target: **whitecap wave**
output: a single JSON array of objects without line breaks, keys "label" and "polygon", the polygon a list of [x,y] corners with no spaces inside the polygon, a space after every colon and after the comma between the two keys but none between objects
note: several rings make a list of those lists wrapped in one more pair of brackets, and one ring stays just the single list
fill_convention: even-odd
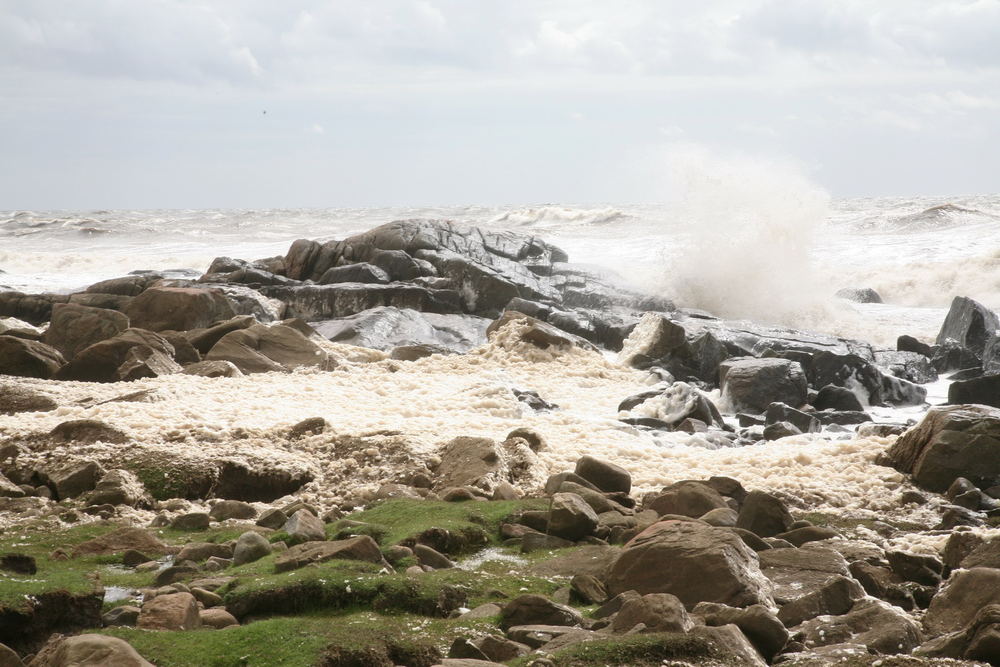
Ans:
[{"label": "whitecap wave", "polygon": [[495,224],[519,227],[529,227],[550,228],[569,225],[576,226],[602,225],[629,217],[626,213],[616,208],[609,207],[596,209],[574,208],[549,205],[539,207],[515,209],[504,213],[494,218],[490,223]]}]

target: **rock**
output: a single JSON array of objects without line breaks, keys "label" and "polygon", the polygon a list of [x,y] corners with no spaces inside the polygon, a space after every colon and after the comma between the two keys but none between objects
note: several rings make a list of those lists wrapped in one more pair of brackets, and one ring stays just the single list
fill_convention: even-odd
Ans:
[{"label": "rock", "polygon": [[187,375],[194,375],[211,378],[222,377],[243,377],[243,374],[236,365],[229,361],[202,361],[190,365],[184,368],[182,372]]},{"label": "rock", "polygon": [[206,627],[216,629],[222,629],[239,625],[239,621],[230,613],[224,609],[220,608],[202,609],[199,614],[202,627]]},{"label": "rock", "polygon": [[416,544],[413,548],[414,555],[416,556],[420,565],[431,567],[433,569],[446,569],[453,568],[455,565],[451,560],[436,550],[424,544]]},{"label": "rock", "polygon": [[69,297],[65,295],[45,294],[26,294],[14,291],[2,291],[0,295],[0,317],[13,317],[35,325],[43,324],[51,319],[51,310],[54,303],[68,302]]},{"label": "rock", "polygon": [[855,411],[860,412],[864,410],[864,406],[853,391],[844,387],[828,384],[821,388],[813,404],[817,410]]},{"label": "rock", "polygon": [[834,530],[828,527],[820,526],[804,526],[776,535],[776,537],[786,541],[797,547],[813,541],[820,541],[839,537],[838,533]]},{"label": "rock", "polygon": [[1,473],[0,474],[0,498],[23,498],[26,494],[24,489],[14,483]]},{"label": "rock", "polygon": [[848,578],[850,574],[847,562],[841,554],[828,546],[815,543],[809,543],[800,548],[775,548],[758,552],[760,567],[763,573],[772,584],[774,599],[781,605],[787,605],[804,596],[820,592],[838,577]]},{"label": "rock", "polygon": [[72,420],[60,423],[50,431],[49,437],[56,442],[91,444],[100,442],[116,444],[123,444],[129,439],[123,432],[104,422],[88,419],[80,420]]},{"label": "rock", "polygon": [[[154,580],[155,587],[166,587],[181,581],[185,579],[189,579],[197,574],[199,570],[192,565],[174,565],[158,571]],[[181,589],[172,588],[171,590],[182,590],[187,593],[187,588]]]},{"label": "rock", "polygon": [[964,477],[976,484],[987,486],[1000,476],[1000,410],[984,406],[970,405],[931,408],[918,425],[900,436],[880,461],[904,473],[911,473],[915,483],[929,490],[942,493],[959,477]]},{"label": "rock", "polygon": [[679,515],[697,518],[713,510],[720,509],[729,509],[727,502],[715,489],[701,482],[693,481],[681,481],[663,489],[660,494],[646,501],[645,507],[654,511],[660,516],[669,515]]},{"label": "rock", "polygon": [[1000,408],[1000,374],[994,374],[972,379],[955,381],[948,386],[948,404],[980,404]]},{"label": "rock", "polygon": [[332,320],[326,320],[315,324],[316,330],[323,336],[336,342],[383,350],[397,350],[401,347],[432,346],[439,351],[464,353],[486,342],[486,330],[490,320],[472,315],[456,314],[422,313],[412,309],[389,307],[376,307],[356,314]]},{"label": "rock", "polygon": [[789,633],[775,614],[762,605],[753,605],[744,609],[740,609],[717,603],[699,603],[693,610],[694,614],[702,617],[708,626],[736,625],[753,644],[757,651],[769,662],[784,648],[789,638]]},{"label": "rock", "polygon": [[931,346],[919,340],[912,336],[906,335],[902,335],[897,338],[897,343],[896,350],[904,352],[911,352],[919,354],[929,358],[933,356],[933,350]]},{"label": "rock", "polygon": [[622,467],[606,461],[602,461],[591,456],[581,456],[577,461],[573,472],[589,482],[602,491],[609,493],[621,492],[628,493],[632,490],[632,476]]},{"label": "rock", "polygon": [[390,283],[390,277],[385,271],[378,267],[365,262],[328,268],[316,282],[321,285],[337,283]]},{"label": "rock", "polygon": [[52,347],[41,342],[24,339],[8,335],[0,335],[0,374],[6,375],[47,379],[51,379],[64,364],[65,360],[59,351]]},{"label": "rock", "polygon": [[175,557],[175,562],[180,563],[185,561],[200,562],[213,557],[218,558],[231,559],[233,556],[233,546],[229,544],[220,544],[208,542],[191,542],[182,547]]},{"label": "rock", "polygon": [[302,318],[307,321],[321,321],[353,315],[378,307],[391,307],[425,312],[462,314],[463,310],[458,292],[450,289],[432,289],[413,284],[393,283],[387,285],[352,283],[340,283],[328,285],[276,286],[260,288],[263,293],[286,304],[286,316]]},{"label": "rock", "polygon": [[209,513],[210,517],[216,521],[222,521],[230,519],[247,520],[254,519],[257,515],[257,511],[253,506],[248,503],[236,500],[220,500],[213,505]]},{"label": "rock", "polygon": [[626,601],[614,618],[610,627],[613,634],[622,634],[642,623],[645,627],[643,632],[687,632],[695,625],[680,600],[673,595],[664,593],[645,594],[639,598]]},{"label": "rock", "polygon": [[830,617],[825,616],[805,622],[801,627],[806,645],[819,647],[848,642],[866,646],[868,650],[884,655],[908,654],[921,643],[922,637],[919,625],[905,613],[882,601],[867,599],[856,602],[848,614]]},{"label": "rock", "polygon": [[933,597],[923,620],[924,629],[933,637],[960,630],[972,622],[979,610],[988,605],[1000,604],[1000,571],[992,568],[975,568],[967,570],[958,570],[952,573],[938,594]]},{"label": "rock", "polygon": [[178,363],[164,353],[153,348],[142,346],[135,346],[128,350],[122,363],[112,377],[113,381],[119,382],[132,381],[144,378],[158,377],[181,372],[182,368]]},{"label": "rock", "polygon": [[797,435],[801,435],[802,431],[793,424],[785,421],[782,421],[770,424],[765,427],[762,432],[763,439],[770,441]]},{"label": "rock", "polygon": [[[821,423],[816,417],[808,413],[793,408],[782,403],[773,403],[767,407],[765,414],[765,425],[769,425],[784,422],[790,423],[801,433],[812,433],[821,431]],[[765,434],[765,439],[773,439],[767,437]]]},{"label": "rock", "polygon": [[806,402],[807,381],[801,366],[798,362],[777,358],[755,358],[742,357],[727,359],[719,365],[719,375],[723,401],[735,412],[746,410],[759,413],[764,412],[771,403],[779,402],[794,406],[800,406]]},{"label": "rock", "polygon": [[206,328],[219,321],[232,318],[236,315],[231,302],[221,290],[180,287],[150,287],[140,294],[126,307],[125,312],[134,327],[154,331],[187,331],[193,329]]},{"label": "rock", "polygon": [[73,558],[83,555],[108,555],[133,550],[148,554],[160,554],[165,553],[167,549],[166,545],[148,531],[138,528],[125,527],[116,529],[99,537],[83,542],[74,547],[72,551]]},{"label": "rock", "polygon": [[464,486],[485,477],[504,476],[504,456],[494,440],[486,438],[459,436],[444,444],[438,452],[441,462],[436,471],[437,477],[436,488],[440,489]]},{"label": "rock", "polygon": [[195,329],[182,333],[191,346],[200,354],[206,354],[220,340],[226,335],[234,331],[246,329],[258,322],[252,315],[239,315],[228,320],[220,322],[206,328]]},{"label": "rock", "polygon": [[914,352],[886,351],[876,351],[875,360],[878,365],[889,370],[892,375],[915,383],[921,384],[938,381],[938,373],[927,356]]},{"label": "rock", "polygon": [[835,294],[836,297],[858,303],[872,303],[879,304],[883,303],[881,296],[873,288],[844,288],[839,290]]},{"label": "rock", "polygon": [[210,518],[208,514],[203,512],[193,512],[182,514],[173,519],[169,524],[172,529],[183,531],[198,531],[207,530],[210,524]]},{"label": "rock", "polygon": [[71,637],[63,637],[58,635],[36,655],[29,665],[33,667],[83,667],[87,666],[116,667],[154,667],[151,663],[145,660],[131,645],[119,638],[97,634],[83,634]]},{"label": "rock", "polygon": [[287,515],[279,509],[275,508],[271,508],[262,513],[256,522],[257,526],[273,529],[278,529],[283,527],[287,520]]},{"label": "rock", "polygon": [[977,302],[966,297],[957,296],[953,300],[948,313],[936,340],[937,344],[941,345],[950,339],[971,351],[981,359],[986,345],[1000,327],[1000,320],[995,313]]},{"label": "rock", "polygon": [[885,555],[893,572],[905,581],[910,581],[929,586],[937,586],[941,581],[943,565],[939,560],[931,556],[899,551],[890,551]]},{"label": "rock", "polygon": [[329,362],[329,357],[326,351],[295,329],[282,325],[267,326],[258,324],[226,334],[218,341],[205,356],[206,361],[230,361],[244,373],[250,373],[276,371],[286,371],[305,366],[326,367]]},{"label": "rock", "polygon": [[760,572],[757,555],[729,530],[692,522],[669,520],[656,523],[628,542],[612,566],[605,582],[610,595],[616,595],[632,589],[642,593],[670,593],[676,596],[689,608],[702,601],[719,602],[736,606],[755,604],[772,605],[771,584]]},{"label": "rock", "polygon": [[797,597],[781,607],[778,613],[779,620],[787,627],[794,627],[807,620],[824,615],[837,615],[844,614],[851,610],[855,602],[865,596],[865,591],[857,581],[846,576],[834,575],[828,579],[821,585]]},{"label": "rock", "polygon": [[532,647],[495,635],[487,635],[477,641],[477,647],[486,655],[488,659],[500,662],[505,662],[530,653]]},{"label": "rock", "polygon": [[358,560],[376,563],[384,563],[378,544],[369,536],[363,535],[343,540],[333,541],[318,541],[308,542],[293,546],[278,555],[275,560],[275,572],[278,573],[297,569],[312,563],[319,563],[334,559]]},{"label": "rock", "polygon": [[511,342],[523,342],[544,350],[552,348],[565,349],[576,347],[591,350],[597,350],[594,346],[583,338],[568,333],[552,325],[537,319],[515,311],[504,311],[501,317],[494,321],[487,327],[486,334],[488,339],[493,340],[502,330],[508,333]]},{"label": "rock", "polygon": [[67,466],[54,473],[50,474],[50,484],[55,492],[56,498],[60,500],[70,498],[74,498],[94,489],[99,479],[103,476],[104,472],[100,465],[93,461],[84,461]]},{"label": "rock", "polygon": [[599,522],[597,515],[594,511],[579,495],[572,493],[555,493],[552,498],[548,529],[551,534],[568,540],[576,541],[592,534]]},{"label": "rock", "polygon": [[46,395],[28,388],[10,384],[0,385],[0,415],[8,415],[29,412],[46,412],[56,409],[58,405],[53,399]]},{"label": "rock", "polygon": [[97,483],[93,491],[88,495],[87,500],[92,505],[108,504],[115,505],[125,505],[134,507],[147,499],[148,495],[144,486],[135,474],[129,471],[120,469],[110,471],[103,475]]},{"label": "rock", "polygon": [[300,509],[292,514],[285,523],[283,530],[296,542],[321,541],[326,539],[325,527],[322,521],[312,513],[305,509]]},{"label": "rock", "polygon": [[[940,373],[947,373],[953,371],[958,371],[962,374],[959,379],[969,379],[969,377],[976,377],[982,374],[982,361],[981,356],[956,342],[950,339],[939,345],[935,346],[931,362],[936,371]],[[988,342],[988,349],[996,349]]]},{"label": "rock", "polygon": [[569,607],[555,603],[540,595],[529,594],[519,596],[504,605],[499,622],[500,627],[506,631],[515,626],[542,625],[567,626],[580,626],[584,620],[577,611]]},{"label": "rock", "polygon": [[120,334],[129,327],[129,318],[120,312],[101,308],[95,308],[69,303],[53,305],[52,318],[44,337],[44,342],[59,351],[65,359],[71,360],[77,352],[93,344]]},{"label": "rock", "polygon": [[748,530],[761,537],[771,537],[788,531],[791,527],[793,520],[789,512],[782,501],[776,497],[761,491],[751,491],[742,504],[737,521],[737,527]]},{"label": "rock", "polygon": [[267,539],[258,533],[252,531],[248,531],[239,536],[233,551],[233,565],[238,566],[246,563],[253,562],[270,554],[271,552],[271,546]]},{"label": "rock", "polygon": [[[144,357],[135,355],[129,356],[131,349],[136,348],[145,353],[145,358],[152,356],[150,350],[158,352],[167,357],[172,357],[175,351],[166,339],[154,332],[136,328],[131,328],[113,337],[99,342],[78,351],[73,360],[60,369],[55,379],[97,382],[110,382],[122,380],[119,369],[127,360],[132,367],[137,360],[141,361]],[[128,373],[129,369],[123,369],[123,373]]]},{"label": "rock", "polygon": [[[632,408],[630,414],[642,418],[650,418],[661,421],[670,428],[674,428],[684,420],[696,419],[706,424],[722,426],[723,422],[717,408],[707,397],[694,387],[684,382],[675,382],[662,391],[644,393],[639,396],[645,398],[641,403]],[[625,405],[631,399],[626,399]]]},{"label": "rock", "polygon": [[585,574],[578,574],[573,576],[570,582],[570,587],[574,598],[583,604],[587,605],[596,604],[603,604],[608,598],[606,589],[601,581],[596,576]]},{"label": "rock", "polygon": [[[139,607],[127,605],[126,606],[114,607],[102,615],[102,621],[105,626],[135,627],[137,623],[141,611]],[[4,665],[1,661],[0,665]]]},{"label": "rock", "polygon": [[145,602],[142,606],[138,622],[138,628],[149,630],[192,630],[201,627],[198,607],[196,599],[188,592],[159,595]]},{"label": "rock", "polygon": [[810,384],[815,387],[823,387],[833,385],[854,391],[862,405],[879,405],[883,403],[883,388],[884,376],[873,362],[873,355],[869,352],[867,357],[856,354],[838,354],[830,352],[821,352],[811,358],[805,370]]},{"label": "rock", "polygon": [[624,343],[618,358],[620,363],[639,368],[644,368],[655,362],[673,355],[683,349],[687,343],[685,328],[659,313],[645,313]]},{"label": "rock", "polygon": [[752,644],[736,625],[729,625],[717,626],[696,626],[689,632],[692,636],[702,638],[706,640],[719,651],[731,659],[735,664],[748,665],[755,667],[763,667],[767,664],[756,650]]}]

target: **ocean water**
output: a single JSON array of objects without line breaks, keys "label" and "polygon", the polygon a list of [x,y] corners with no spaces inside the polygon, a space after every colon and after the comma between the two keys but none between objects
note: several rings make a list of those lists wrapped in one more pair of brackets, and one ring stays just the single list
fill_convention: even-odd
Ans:
[{"label": "ocean water", "polygon": [[[567,250],[572,261],[612,269],[637,287],[672,297],[681,306],[703,308],[716,314],[849,336],[889,346],[904,332],[926,339],[934,338],[953,296],[969,296],[1000,310],[1000,195],[830,200],[811,188],[747,182],[735,190],[730,182],[723,191],[710,182],[687,187],[686,196],[667,204],[400,207],[348,209],[0,211],[0,287],[25,291],[72,292],[100,280],[143,269],[205,271],[215,256],[255,259],[283,254],[295,238],[338,239],[399,218],[435,218],[541,236]],[[853,304],[832,296],[842,287],[872,287],[881,294],[885,304]]]}]

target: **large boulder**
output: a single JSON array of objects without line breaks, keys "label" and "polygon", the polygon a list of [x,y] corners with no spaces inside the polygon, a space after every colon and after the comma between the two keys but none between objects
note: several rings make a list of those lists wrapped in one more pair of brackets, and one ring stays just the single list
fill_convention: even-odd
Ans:
[{"label": "large boulder", "polygon": [[243,373],[250,373],[274,371],[287,371],[304,366],[326,367],[329,362],[329,356],[327,352],[296,329],[282,325],[269,326],[258,324],[245,329],[235,330],[222,337],[205,356],[205,361],[230,361]]},{"label": "large boulder", "polygon": [[1000,409],[978,405],[958,405],[930,409],[919,424],[900,436],[880,461],[902,472],[912,474],[915,483],[932,491],[944,493],[957,478],[963,477],[984,488],[997,484],[1000,480]]},{"label": "large boulder", "polygon": [[744,411],[763,413],[771,403],[780,402],[796,408],[806,403],[807,381],[801,365],[797,362],[779,358],[742,358],[729,358],[719,365],[719,380],[722,391],[722,401],[735,412]]},{"label": "large boulder", "polygon": [[486,342],[486,330],[491,320],[471,315],[422,313],[415,310],[390,307],[378,307],[351,316],[314,323],[314,327],[319,334],[332,341],[382,350],[390,350],[394,347],[416,345],[430,345],[456,352],[465,352]]},{"label": "large boulder", "polygon": [[686,332],[683,326],[658,313],[645,313],[624,343],[618,358],[621,363],[642,368],[671,355],[686,346]]},{"label": "large boulder", "polygon": [[[97,634],[82,634],[77,636],[65,637],[58,635],[38,653],[29,664],[33,667],[155,667],[145,659],[130,645],[120,638]],[[5,663],[0,652],[0,664],[4,667],[13,667],[22,663]]]},{"label": "large boulder", "polygon": [[646,499],[645,508],[655,511],[659,516],[670,515],[688,516],[696,518],[717,509],[728,509],[728,505],[725,499],[712,487],[704,483],[696,481],[681,481],[667,487],[654,497]]},{"label": "large boulder", "polygon": [[65,359],[57,349],[43,343],[8,335],[0,335],[0,375],[7,375],[48,379],[52,378],[65,363]]},{"label": "large boulder", "polygon": [[738,607],[756,604],[773,605],[770,582],[761,574],[757,555],[732,531],[692,521],[666,520],[652,525],[627,543],[611,568],[606,580],[607,591],[612,596],[632,589],[640,593],[669,593],[676,596],[690,609],[699,602],[718,602]]},{"label": "large boulder", "polygon": [[936,340],[939,345],[951,339],[972,352],[981,359],[989,340],[994,337],[1000,326],[1000,320],[995,313],[981,304],[966,297],[957,296],[953,300],[948,313]]},{"label": "large boulder", "polygon": [[[97,382],[112,382],[121,380],[128,376],[132,379],[144,376],[143,371],[135,369],[144,360],[154,358],[159,367],[169,372],[178,371],[179,367],[171,366],[167,360],[173,358],[174,348],[167,340],[158,334],[142,329],[130,328],[115,336],[96,343],[78,352],[73,360],[60,369],[55,379]],[[128,367],[122,370],[124,375],[118,371],[128,361]],[[135,348],[137,353],[129,355]]]},{"label": "large boulder", "polygon": [[592,533],[599,523],[598,516],[582,497],[574,493],[557,493],[552,496],[551,507],[548,524],[548,532],[555,536],[574,541],[582,539]]},{"label": "large boulder", "polygon": [[180,592],[156,596],[142,605],[138,623],[139,629],[154,630],[192,630],[201,627],[198,605],[193,595],[185,592]]},{"label": "large boulder", "polygon": [[180,331],[207,327],[218,321],[230,319],[236,315],[232,304],[222,291],[214,289],[205,289],[182,287],[150,287],[136,297],[125,309],[125,314],[129,317],[133,327],[157,331],[169,330]]},{"label": "large boulder", "polygon": [[964,380],[957,380],[951,383],[948,388],[948,404],[979,404],[1000,408],[1000,374],[991,374],[980,377]]},{"label": "large boulder", "polygon": [[33,325],[39,325],[50,321],[52,308],[55,303],[65,303],[69,301],[69,296],[65,295],[45,294],[27,294],[15,291],[0,291],[0,317],[13,317]]},{"label": "large boulder", "polygon": [[52,319],[44,337],[44,342],[60,351],[66,359],[72,359],[77,352],[99,341],[114,337],[129,328],[129,317],[114,310],[90,307],[71,303],[53,305]]},{"label": "large boulder", "polygon": [[1000,604],[1000,569],[976,567],[968,570],[956,570],[945,583],[941,590],[933,597],[923,620],[924,628],[932,637],[961,630],[973,621],[978,611],[987,605]]},{"label": "large boulder", "polygon": [[311,541],[294,546],[277,556],[274,563],[275,572],[279,573],[296,569],[315,563],[320,563],[335,559],[357,560],[375,563],[384,563],[381,551],[377,543],[369,536],[363,535],[336,541]]},{"label": "large boulder", "polygon": [[852,643],[866,646],[871,652],[882,655],[908,654],[920,644],[923,637],[919,624],[903,611],[880,600],[866,599],[855,603],[847,614],[821,617],[804,622],[800,627],[807,646],[818,647],[844,643]]}]

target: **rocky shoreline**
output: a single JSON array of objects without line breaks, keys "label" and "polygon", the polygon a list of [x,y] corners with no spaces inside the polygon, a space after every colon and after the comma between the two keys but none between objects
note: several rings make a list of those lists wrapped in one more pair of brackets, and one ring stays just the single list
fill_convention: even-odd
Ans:
[{"label": "rocky shoreline", "polygon": [[[67,295],[0,292],[0,645],[0,664],[310,665],[873,664],[1000,664],[1000,355],[998,316],[969,298],[956,298],[934,345],[901,335],[895,351],[832,336],[726,320],[641,293],[609,273],[570,263],[564,251],[536,237],[485,231],[440,221],[407,219],[337,242],[296,241],[285,256],[253,261],[218,257],[203,276],[141,271]],[[927,386],[939,388],[947,375],[947,406],[929,407]],[[289,637],[295,627],[310,628],[298,644]]]}]

